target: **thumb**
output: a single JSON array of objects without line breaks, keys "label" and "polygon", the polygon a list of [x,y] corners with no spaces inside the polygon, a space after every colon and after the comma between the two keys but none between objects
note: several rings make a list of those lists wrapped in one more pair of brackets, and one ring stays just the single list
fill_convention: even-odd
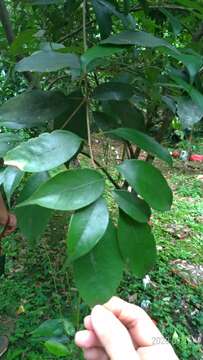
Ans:
[{"label": "thumb", "polygon": [[132,360],[138,360],[139,358],[134,347],[130,336],[127,330],[123,324],[108,310],[102,306],[98,305],[92,309],[91,317],[93,329],[111,360],[121,360],[125,359]]}]

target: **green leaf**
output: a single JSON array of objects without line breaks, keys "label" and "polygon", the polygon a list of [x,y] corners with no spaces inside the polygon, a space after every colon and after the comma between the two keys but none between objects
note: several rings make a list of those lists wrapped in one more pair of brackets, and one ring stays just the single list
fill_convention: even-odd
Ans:
[{"label": "green leaf", "polygon": [[138,146],[142,149],[151,154],[156,156],[170,165],[172,165],[172,159],[168,150],[164,148],[154,139],[146,134],[134,129],[124,128],[119,128],[115,130],[112,130],[110,133],[115,135]]},{"label": "green leaf", "polygon": [[151,211],[147,203],[143,200],[137,197],[137,195],[124,190],[114,190],[113,195],[113,196],[117,203],[120,208],[121,209],[128,215],[133,219],[139,222],[144,223],[148,222],[150,218],[151,214]]},{"label": "green leaf", "polygon": [[63,318],[63,322],[65,333],[69,336],[74,336],[75,332],[75,329],[72,323],[73,322],[68,321],[70,320],[64,319]]},{"label": "green leaf", "polygon": [[45,72],[53,72],[66,68],[70,68],[79,71],[81,66],[79,57],[75,54],[71,54],[63,53],[52,51],[45,51],[41,50],[39,51],[32,54],[32,55],[21,60],[17,63],[15,69],[19,72],[25,72],[27,71],[44,73]]},{"label": "green leaf", "polygon": [[38,137],[30,140],[21,144],[14,149],[9,151],[6,155],[4,159],[5,164],[15,166],[21,170],[27,172],[40,172],[52,169],[64,163],[72,158],[76,154],[80,147],[81,143],[81,139],[76,135],[72,133],[65,130],[57,130],[50,133],[43,133]]},{"label": "green leaf", "polygon": [[44,51],[49,51],[56,50],[65,49],[65,46],[63,44],[51,42],[42,42],[40,45],[40,49]]},{"label": "green leaf", "polygon": [[84,207],[92,203],[100,197],[104,190],[104,178],[97,171],[89,169],[76,169],[72,170],[66,171],[58,174],[49,180],[44,184],[27,200],[19,204],[18,206],[25,206],[29,205],[34,204],[44,207],[57,210],[70,211],[79,209]]},{"label": "green leaf", "polygon": [[133,128],[142,131],[144,131],[145,127],[145,122],[144,117],[142,111],[138,109],[132,104],[128,101],[110,101],[102,103],[103,111],[106,113],[116,120],[116,122],[120,125],[116,127],[124,127]]},{"label": "green leaf", "polygon": [[169,49],[166,50],[168,54],[179,61],[181,61],[186,67],[190,76],[192,82],[194,82],[195,78],[197,74],[200,70],[203,64],[203,57],[198,54],[186,54],[182,52],[178,51],[172,51]]},{"label": "green leaf", "polygon": [[83,65],[83,66],[87,66],[97,59],[100,59],[106,57],[110,57],[115,54],[123,51],[125,50],[120,47],[112,46],[104,46],[98,45],[88,49],[81,57],[81,61]]},{"label": "green leaf", "polygon": [[[36,205],[26,206],[27,207],[16,208],[15,211],[17,218],[17,222],[21,232],[23,236],[29,240],[32,244],[37,242],[37,241],[44,231],[47,225],[51,215],[51,210]],[[20,194],[18,201],[18,203],[24,201],[30,197],[39,187],[42,184],[48,180],[49,176],[47,172],[41,172],[43,173],[38,173],[31,176],[28,180],[26,184]]]},{"label": "green leaf", "polygon": [[121,45],[135,45],[143,47],[147,47],[151,48],[158,47],[166,47],[173,50],[176,49],[165,40],[161,38],[156,37],[150,33],[147,33],[142,31],[138,31],[128,30],[129,31],[124,31],[120,33],[111,36],[101,42],[102,44]]},{"label": "green leaf", "polygon": [[170,210],[172,203],[172,192],[167,183],[167,182],[159,170],[149,163],[144,161],[136,160],[125,160],[122,164],[117,167],[119,171],[133,188],[151,207],[157,210],[164,211]]},{"label": "green leaf", "polygon": [[178,18],[172,15],[173,14],[164,8],[161,8],[160,10],[168,19],[171,24],[173,31],[175,35],[176,36],[177,36],[181,33],[182,29],[182,26]]},{"label": "green leaf", "polygon": [[4,133],[0,134],[0,158],[3,158],[9,150],[13,148],[21,142],[21,139],[19,135],[10,133]]},{"label": "green leaf", "polygon": [[68,130],[77,134],[82,137],[82,138],[87,139],[87,132],[86,111],[86,107],[83,95],[82,95],[81,91],[75,91],[65,97],[65,110],[63,114],[55,120],[54,125],[54,129],[60,129],[62,128]]},{"label": "green leaf", "polygon": [[37,44],[37,38],[35,37],[34,36],[36,32],[36,29],[30,29],[21,32],[18,34],[12,43],[10,47],[10,53],[15,56],[17,55],[21,55],[30,48],[32,48],[33,45]]},{"label": "green leaf", "polygon": [[97,127],[101,130],[103,131],[107,131],[111,129],[117,128],[119,125],[116,119],[109,115],[103,112],[93,112],[93,117]]},{"label": "green leaf", "polygon": [[188,83],[178,76],[172,75],[169,74],[172,79],[183,89],[189,94],[192,99],[201,110],[203,110],[203,95],[194,87],[190,84]]},{"label": "green leaf", "polygon": [[17,188],[21,181],[24,175],[24,173],[15,167],[11,166],[9,166],[5,169],[4,173],[4,177],[3,182],[4,189],[9,206],[10,206],[10,203],[11,197],[15,190]]},{"label": "green leaf", "polygon": [[121,212],[119,217],[118,234],[118,239],[121,252],[123,258],[126,264],[135,276],[142,278],[151,270],[155,263],[156,259],[156,246],[154,238],[149,225],[145,224],[140,224]]},{"label": "green leaf", "polygon": [[38,90],[32,90],[12,98],[0,107],[0,126],[5,126],[9,128],[19,129],[24,128],[30,128],[38,126],[46,125],[46,123],[54,120],[66,112],[67,106],[67,97],[63,93],[56,91],[45,92]]},{"label": "green leaf", "polygon": [[115,227],[110,223],[104,236],[94,248],[87,254],[73,263],[74,273],[74,277],[81,296],[85,301],[87,303],[91,306],[95,305],[99,303],[101,304],[107,301],[115,292],[121,280],[123,269],[123,263],[121,259],[118,247]]},{"label": "green leaf", "polygon": [[75,260],[86,254],[97,244],[104,234],[107,228],[109,220],[109,216],[108,211],[106,204],[104,200],[100,198],[94,203],[85,208],[79,210],[74,214],[73,214],[69,225],[68,238],[67,237],[68,254],[71,260]]},{"label": "green leaf", "polygon": [[52,354],[58,357],[66,356],[70,355],[70,353],[67,347],[63,344],[54,339],[49,339],[51,340],[46,341],[44,345],[45,345],[46,349]]},{"label": "green leaf", "polygon": [[64,333],[64,320],[62,319],[55,319],[51,320],[47,320],[40,325],[37,329],[32,332],[32,335],[35,337],[58,337],[63,335]]},{"label": "green leaf", "polygon": [[124,83],[111,82],[107,82],[98,86],[94,91],[93,98],[97,100],[107,101],[111,100],[118,101],[127,100],[132,97],[133,93],[133,89],[131,85]]},{"label": "green leaf", "polygon": [[[102,2],[99,0],[92,0],[93,9],[94,9],[96,16],[97,21],[101,35],[102,38],[106,38],[111,32],[112,26],[112,9],[104,5],[108,5],[108,3],[106,0],[106,4]],[[115,2],[110,0],[111,4]]]},{"label": "green leaf", "polygon": [[181,97],[177,99],[177,113],[184,129],[186,128],[190,128],[191,129],[195,123],[199,122],[203,117],[203,108],[201,108],[189,98],[185,97]]}]

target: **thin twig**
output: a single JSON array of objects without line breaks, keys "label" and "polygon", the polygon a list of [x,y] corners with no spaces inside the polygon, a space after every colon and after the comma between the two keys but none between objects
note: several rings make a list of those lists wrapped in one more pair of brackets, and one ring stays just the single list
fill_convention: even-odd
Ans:
[{"label": "thin twig", "polygon": [[84,97],[83,99],[79,105],[78,106],[69,117],[65,122],[61,128],[62,129],[64,129],[67,125],[77,113],[85,102],[86,100]]},{"label": "thin twig", "polygon": [[[86,64],[84,67],[84,72],[85,74],[84,79],[85,87],[86,105],[86,117],[87,127],[88,143],[91,159],[93,167],[96,168],[95,162],[94,159],[92,146],[91,137],[90,118],[89,105],[88,88],[87,69]],[[87,43],[87,39],[86,20],[86,12],[87,0],[84,0],[83,3],[83,40],[84,52],[86,52],[88,48]]]},{"label": "thin twig", "polygon": [[60,76],[56,78],[52,81],[50,82],[47,88],[48,91],[51,90],[51,89],[55,83],[68,77],[66,76],[68,75],[63,75],[61,76]]},{"label": "thin twig", "polygon": [[[79,33],[83,30],[83,26],[82,26],[77,29],[68,34],[67,34],[59,39],[59,42],[63,42],[69,39],[70,38],[71,38]],[[89,21],[86,25],[86,28],[93,23],[94,23],[94,20]]]},{"label": "thin twig", "polygon": [[[119,185],[116,182],[104,167],[96,160],[94,160],[95,164],[97,165],[98,169],[102,170],[111,182],[115,187],[115,188],[120,189]],[[85,156],[90,159],[91,159],[91,155],[85,152],[81,152],[81,154]]]}]

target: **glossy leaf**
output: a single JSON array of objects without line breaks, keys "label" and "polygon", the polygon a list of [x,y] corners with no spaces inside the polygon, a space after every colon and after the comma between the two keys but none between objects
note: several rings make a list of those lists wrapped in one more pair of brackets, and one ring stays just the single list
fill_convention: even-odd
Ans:
[{"label": "glossy leaf", "polygon": [[21,142],[21,139],[19,135],[10,133],[4,133],[0,134],[0,158],[3,158],[8,151],[13,148]]},{"label": "glossy leaf", "polygon": [[32,90],[12,98],[5,103],[0,107],[0,126],[4,126],[15,129],[30,128],[44,125],[48,122],[50,122],[57,118],[66,112],[67,106],[67,100],[66,96],[62,93],[57,91],[44,92],[40,90]]},{"label": "glossy leaf", "polygon": [[80,147],[81,143],[81,139],[76,135],[72,133],[65,130],[57,130],[50,133],[43,133],[38,137],[30,140],[21,144],[14,149],[9,151],[4,158],[5,164],[15,166],[21,170],[27,172],[39,172],[49,170],[58,166],[64,163],[69,160],[73,157]]},{"label": "glossy leaf", "polygon": [[179,61],[181,61],[186,67],[190,76],[192,82],[194,81],[197,74],[200,70],[202,65],[203,65],[203,59],[200,55],[195,53],[189,54],[178,51],[172,51],[168,49],[167,48],[167,53]]},{"label": "glossy leaf", "polygon": [[[27,239],[33,244],[37,241],[44,231],[49,221],[50,217],[52,213],[50,209],[43,208],[37,205],[31,205],[26,207],[16,208],[15,211],[18,225],[23,236]],[[18,203],[23,202],[33,194],[39,187],[41,185],[49,179],[49,176],[47,172],[41,172],[43,173],[38,173],[31,176],[22,190],[18,199]]]},{"label": "glossy leaf", "polygon": [[3,184],[4,189],[7,199],[9,206],[10,204],[11,197],[15,190],[17,188],[21,181],[23,177],[24,173],[15,167],[11,166],[9,166],[5,169],[4,173]]},{"label": "glossy leaf", "polygon": [[93,9],[94,9],[96,15],[97,23],[98,23],[101,35],[102,38],[106,38],[111,32],[112,26],[112,8],[104,5],[110,5],[114,3],[115,2],[111,0],[109,1],[110,2],[106,1],[106,4],[103,2],[99,0],[92,0]]},{"label": "glossy leaf", "polygon": [[171,12],[164,8],[161,8],[160,11],[166,16],[171,24],[173,31],[175,35],[176,36],[180,34],[182,30],[182,25],[179,20],[178,17],[174,16],[173,15]]},{"label": "glossy leaf", "polygon": [[45,345],[46,349],[52,354],[58,357],[66,356],[70,355],[70,353],[67,347],[68,346],[66,346],[60,342],[54,339],[49,339],[51,340],[46,341],[44,345]]},{"label": "glossy leaf", "polygon": [[203,96],[195,87],[188,83],[186,81],[179,77],[174,75],[171,75],[171,77],[180,87],[181,88],[185,90],[190,96],[196,105],[202,110],[203,110]]},{"label": "glossy leaf", "polygon": [[170,210],[172,203],[172,192],[167,183],[167,182],[159,170],[149,163],[139,160],[125,160],[122,164],[117,167],[119,171],[133,188],[151,207],[157,210],[163,211]]},{"label": "glossy leaf", "polygon": [[115,54],[122,52],[124,49],[120,48],[122,47],[110,46],[104,46],[98,45],[88,49],[81,57],[81,61],[83,65],[84,66],[88,66],[92,62],[98,59],[100,59],[106,57],[110,57]]},{"label": "glossy leaf", "polygon": [[154,238],[152,233],[148,224],[140,224],[121,212],[119,217],[118,234],[118,239],[121,252],[123,258],[130,271],[137,277],[142,278],[151,270],[155,263],[156,259],[156,246]]},{"label": "glossy leaf", "polygon": [[104,234],[107,228],[109,220],[109,216],[107,207],[105,201],[102,199],[98,199],[96,202],[83,209],[79,210],[73,214],[69,225],[68,238],[67,237],[68,254],[71,260],[75,260],[86,254],[97,244]]},{"label": "glossy leaf", "polygon": [[144,117],[142,111],[138,109],[132,104],[128,101],[109,101],[107,102],[102,103],[103,111],[108,114],[113,118],[115,118],[116,122],[120,125],[117,127],[124,127],[133,128],[142,131],[144,131],[145,127],[145,122]]},{"label": "glossy leaf", "polygon": [[19,204],[18,206],[32,205],[33,204],[52,209],[59,210],[70,211],[79,209],[84,207],[94,202],[100,197],[104,190],[104,178],[97,171],[89,169],[75,169],[60,173],[49,180],[44,184],[27,200]]},{"label": "glossy leaf", "polygon": [[119,124],[116,119],[109,115],[103,112],[93,112],[93,117],[97,127],[101,130],[103,131],[107,131],[111,129],[113,129],[119,127]]},{"label": "glossy leaf", "polygon": [[34,53],[30,56],[23,59],[18,62],[15,67],[18,72],[24,72],[28,71],[33,72],[38,72],[42,73],[47,72],[54,72],[65,68],[69,68],[74,69],[79,71],[80,69],[80,61],[78,56],[74,54],[70,54],[57,52],[53,51],[45,51],[41,50],[39,51]]},{"label": "glossy leaf", "polygon": [[199,122],[203,117],[203,108],[201,108],[189,98],[185,97],[180,97],[177,102],[177,113],[184,129],[186,128],[190,128],[191,129],[195,123]]},{"label": "glossy leaf", "polygon": [[94,99],[98,100],[107,101],[111,100],[118,101],[127,100],[132,97],[133,93],[133,88],[129,85],[124,83],[108,82],[98,86],[95,90],[93,95]]},{"label": "glossy leaf", "polygon": [[68,130],[77,134],[82,137],[82,138],[87,139],[87,132],[86,111],[86,107],[83,95],[82,95],[81,91],[75,91],[65,97],[65,110],[61,116],[57,118],[54,122],[54,129],[59,129],[64,128],[62,129]]},{"label": "glossy leaf", "polygon": [[87,254],[73,263],[74,277],[81,296],[88,304],[92,306],[99,303],[102,304],[108,300],[111,296],[115,294],[117,288],[121,280],[123,269],[123,263],[121,259],[118,247],[115,227],[110,223],[104,236],[94,248]]},{"label": "glossy leaf", "polygon": [[166,47],[173,50],[176,49],[165,40],[157,37],[156,37],[150,33],[147,33],[142,31],[138,31],[128,30],[129,31],[124,31],[120,33],[110,36],[106,39],[101,42],[102,44],[123,45],[135,45],[139,46],[152,48],[157,47]]},{"label": "glossy leaf", "polygon": [[119,128],[115,130],[110,131],[112,132],[111,133],[129,142],[138,146],[142,149],[151,154],[156,156],[170,165],[172,165],[172,159],[167,149],[166,149],[153,138],[149,136],[146,134],[134,129],[124,128]]},{"label": "glossy leaf", "polygon": [[150,218],[151,214],[151,212],[150,208],[147,203],[143,200],[137,197],[136,194],[123,190],[114,190],[113,195],[119,207],[128,215],[133,219],[139,222],[144,223],[148,222]]}]

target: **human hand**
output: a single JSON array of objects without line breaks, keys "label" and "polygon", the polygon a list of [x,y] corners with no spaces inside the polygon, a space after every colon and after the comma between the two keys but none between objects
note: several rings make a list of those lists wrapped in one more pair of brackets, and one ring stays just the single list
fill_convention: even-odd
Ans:
[{"label": "human hand", "polygon": [[9,235],[16,230],[17,222],[16,216],[14,214],[8,213],[7,216],[7,218],[0,218],[0,225],[5,227],[4,228],[2,235],[4,237]]},{"label": "human hand", "polygon": [[[178,360],[178,359],[170,344],[165,340],[160,332],[148,315],[139,307],[128,303],[114,296],[110,301],[102,306],[99,305],[93,308],[91,315],[85,318],[84,323],[87,330],[81,331],[76,334],[75,341],[77,345],[83,349],[85,360],[164,360]],[[161,345],[155,345],[155,343],[161,343]]]}]

